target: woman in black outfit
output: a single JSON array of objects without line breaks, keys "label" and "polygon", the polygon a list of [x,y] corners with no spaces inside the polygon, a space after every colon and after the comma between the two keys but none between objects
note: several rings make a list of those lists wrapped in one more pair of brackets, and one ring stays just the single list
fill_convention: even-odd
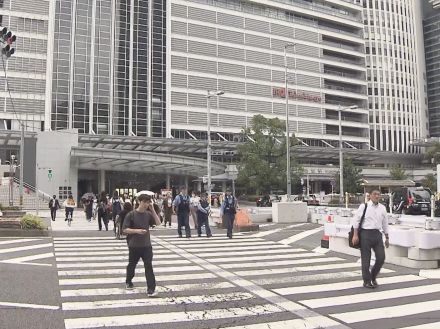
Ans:
[{"label": "woman in black outfit", "polygon": [[108,201],[105,190],[103,191],[100,196],[99,200],[98,201],[98,221],[99,231],[103,230],[102,229],[102,221],[104,224],[107,232],[108,230],[108,222],[109,218],[108,209]]},{"label": "woman in black outfit", "polygon": [[124,220],[127,214],[131,212],[133,209],[133,208],[130,202],[126,202],[123,204],[123,208],[122,210],[119,214],[116,219],[116,238],[119,239],[121,238],[122,232],[122,228]]}]

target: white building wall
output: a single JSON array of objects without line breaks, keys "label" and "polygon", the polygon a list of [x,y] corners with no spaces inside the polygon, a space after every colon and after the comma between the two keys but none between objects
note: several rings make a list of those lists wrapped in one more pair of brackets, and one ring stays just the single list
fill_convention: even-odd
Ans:
[{"label": "white building wall", "polygon": [[[205,131],[207,122],[206,105],[206,90],[222,90],[226,93],[217,101],[211,101],[213,131],[223,134],[239,133],[243,127],[248,126],[253,116],[257,114],[285,119],[285,99],[276,94],[275,90],[285,90],[283,46],[291,42],[297,45],[288,49],[289,91],[307,95],[307,99],[290,99],[289,104],[291,130],[300,138],[336,142],[338,138],[337,110],[339,103],[343,108],[357,104],[357,109],[343,111],[344,141],[366,145],[369,141],[368,116],[366,91],[364,41],[363,36],[362,7],[355,2],[332,1],[334,8],[324,6],[324,1],[295,1],[291,2],[271,1],[253,1],[248,4],[262,6],[263,10],[248,10],[238,1],[198,1],[172,0],[169,16],[171,29],[169,39],[170,62],[168,68],[171,72],[166,86],[172,91],[167,103],[170,114],[168,125],[172,131]],[[349,33],[338,30],[338,25],[349,29]],[[320,22],[332,24],[334,28],[323,26]],[[337,102],[327,100],[332,97],[339,97]],[[178,138],[189,137],[181,134],[174,134]],[[308,19],[298,18],[301,14]],[[291,13],[291,21],[286,13]]]},{"label": "white building wall", "polygon": [[371,132],[371,145],[380,150],[403,152],[420,152],[418,148],[411,146],[413,140],[426,137],[428,129],[427,122],[428,115],[427,110],[425,64],[423,37],[423,31],[422,0],[383,0],[377,1],[363,0],[367,61],[367,70]]},{"label": "white building wall", "polygon": [[[49,5],[51,0],[5,0],[0,7],[1,27],[7,27],[18,38],[14,46],[16,52],[12,57],[0,63],[0,129],[20,129],[19,121],[23,123],[28,131],[40,131],[44,122],[45,108],[46,74],[47,52],[49,16]],[[9,91],[5,80],[5,68],[9,87]]]}]

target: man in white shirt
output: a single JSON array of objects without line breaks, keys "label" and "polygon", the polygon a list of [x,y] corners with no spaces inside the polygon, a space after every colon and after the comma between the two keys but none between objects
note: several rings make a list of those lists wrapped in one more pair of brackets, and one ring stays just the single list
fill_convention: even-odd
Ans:
[{"label": "man in white shirt", "polygon": [[[385,206],[379,203],[380,195],[380,191],[374,189],[370,194],[370,201],[367,202],[367,207],[364,220],[360,229],[359,225],[365,209],[365,204],[360,206],[355,216],[355,221],[353,225],[354,231],[353,240],[353,244],[357,244],[360,238],[360,247],[362,267],[362,275],[364,283],[364,287],[369,288],[376,288],[378,285],[376,279],[385,260],[385,253],[382,232],[384,233],[386,238],[385,245],[388,249],[389,245],[387,214]],[[376,258],[375,263],[370,273],[371,250],[374,250]]]}]

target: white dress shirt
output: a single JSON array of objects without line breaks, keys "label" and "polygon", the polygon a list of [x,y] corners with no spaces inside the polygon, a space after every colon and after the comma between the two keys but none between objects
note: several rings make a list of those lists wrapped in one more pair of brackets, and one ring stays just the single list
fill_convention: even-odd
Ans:
[{"label": "white dress shirt", "polygon": [[[385,206],[379,203],[375,204],[369,200],[364,220],[361,228],[370,230],[374,229],[381,230],[386,234],[388,234],[388,227],[387,212]],[[366,204],[362,204],[358,209],[355,215],[353,226],[356,230],[359,228],[359,224]]]}]

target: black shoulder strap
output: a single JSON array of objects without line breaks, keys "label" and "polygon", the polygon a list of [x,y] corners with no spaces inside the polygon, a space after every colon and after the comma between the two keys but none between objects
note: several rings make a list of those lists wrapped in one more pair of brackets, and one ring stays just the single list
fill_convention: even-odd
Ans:
[{"label": "black shoulder strap", "polygon": [[368,203],[365,203],[365,208],[364,206],[363,214],[360,221],[359,228],[360,230],[365,219],[366,212],[368,205]]}]

